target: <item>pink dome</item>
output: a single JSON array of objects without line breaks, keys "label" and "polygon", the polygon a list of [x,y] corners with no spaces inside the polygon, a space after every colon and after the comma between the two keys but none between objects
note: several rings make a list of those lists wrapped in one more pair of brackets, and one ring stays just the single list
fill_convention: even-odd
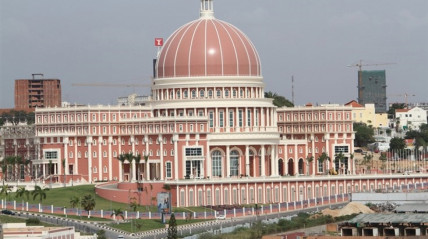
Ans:
[{"label": "pink dome", "polygon": [[248,37],[244,33],[234,26],[226,22],[214,18],[211,11],[208,15],[201,11],[201,18],[186,24],[181,27],[172,34],[165,43],[158,57],[156,69],[157,74],[157,78],[182,77],[219,76],[261,76],[261,69],[259,56],[254,46]]}]

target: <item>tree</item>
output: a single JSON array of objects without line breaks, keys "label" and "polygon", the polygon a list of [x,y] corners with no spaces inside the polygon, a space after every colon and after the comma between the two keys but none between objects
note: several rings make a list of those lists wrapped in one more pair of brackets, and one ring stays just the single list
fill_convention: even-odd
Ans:
[{"label": "tree", "polygon": [[314,158],[313,154],[312,156],[307,155],[309,156],[306,157],[307,165],[306,163],[307,167],[307,173],[309,176],[309,164],[313,162]]},{"label": "tree", "polygon": [[403,103],[396,103],[392,104],[389,108],[388,113],[387,111],[388,115],[389,120],[390,119],[393,119],[395,117],[395,113],[396,109],[403,109],[407,106]]},{"label": "tree", "polygon": [[149,180],[149,178],[147,178],[148,174],[148,169],[149,171],[148,166],[149,155],[147,154],[144,155],[145,167],[145,174],[144,174],[147,180]]},{"label": "tree", "polygon": [[137,183],[139,180],[140,174],[140,170],[141,156],[142,155],[138,154],[134,156],[134,160],[136,164],[137,168]]},{"label": "tree", "polygon": [[30,191],[27,190],[25,186],[22,186],[18,188],[15,195],[15,198],[22,198],[26,197],[28,201],[29,197]]},{"label": "tree", "polygon": [[389,146],[391,151],[393,151],[398,152],[403,151],[406,146],[405,142],[403,138],[395,137],[390,140],[390,144]]},{"label": "tree", "polygon": [[114,216],[116,221],[117,217],[121,217],[123,221],[124,217],[123,214],[124,214],[122,210],[119,208],[117,209],[113,209],[113,210],[110,216],[112,217]]},{"label": "tree", "polygon": [[137,199],[135,197],[131,197],[133,198],[130,198],[130,205],[129,205],[132,210],[133,211],[135,212],[137,210],[138,206]]},{"label": "tree", "polygon": [[129,166],[130,170],[130,174],[128,180],[129,181],[134,177],[132,176],[135,172],[132,171],[132,169],[131,164],[134,159],[134,157],[133,153],[125,153],[125,161],[126,159],[129,163],[130,167]]},{"label": "tree", "polygon": [[98,236],[95,238],[100,239],[106,239],[105,231],[101,229],[102,230],[98,230],[96,234]]},{"label": "tree", "polygon": [[172,213],[169,221],[169,225],[168,230],[167,239],[176,239],[178,238],[177,231],[177,224],[174,213]]},{"label": "tree", "polygon": [[324,161],[330,161],[330,157],[324,152],[318,157],[318,161],[322,164],[323,164],[323,169],[324,167]]},{"label": "tree", "polygon": [[[119,154],[118,158],[117,158],[120,162],[122,166],[122,170],[121,174],[122,172],[122,177],[123,177],[124,167],[123,168],[124,163],[125,159],[126,161],[125,154]],[[121,179],[123,182],[123,178]]]},{"label": "tree", "polygon": [[354,142],[356,146],[360,147],[364,147],[371,143],[375,142],[374,137],[374,129],[370,126],[368,126],[364,123],[354,123],[353,126],[354,131],[356,132],[355,134],[355,138]]},{"label": "tree", "polygon": [[31,192],[32,196],[33,196],[33,200],[35,200],[38,196],[39,198],[39,202],[42,203],[43,199],[46,199],[47,195],[47,191],[49,191],[49,188],[43,188],[43,189],[39,186],[36,185],[34,191]]},{"label": "tree", "polygon": [[295,105],[290,101],[288,100],[284,97],[270,91],[269,92],[265,92],[264,98],[272,98],[273,100],[273,104],[278,107],[292,107]]},{"label": "tree", "polygon": [[87,194],[82,198],[81,203],[82,208],[88,212],[88,218],[90,217],[89,212],[90,211],[94,209],[96,204],[94,199],[91,194]]},{"label": "tree", "polygon": [[64,187],[66,187],[66,174],[65,173],[66,161],[64,158],[62,161],[63,174],[64,178]]},{"label": "tree", "polygon": [[[341,168],[344,163],[345,158],[346,159],[345,155],[341,152],[340,153],[335,155],[335,162],[339,164],[339,168],[335,170],[340,172],[340,174],[344,174],[346,172],[342,172],[342,169]],[[344,171],[344,168],[343,169]]]},{"label": "tree", "polygon": [[76,196],[72,196],[70,200],[70,204],[71,208],[76,208],[76,206],[78,206],[80,202],[80,198]]},{"label": "tree", "polygon": [[12,191],[12,187],[6,184],[6,185],[3,184],[1,188],[0,195],[5,195],[5,197],[6,199],[11,191]]}]

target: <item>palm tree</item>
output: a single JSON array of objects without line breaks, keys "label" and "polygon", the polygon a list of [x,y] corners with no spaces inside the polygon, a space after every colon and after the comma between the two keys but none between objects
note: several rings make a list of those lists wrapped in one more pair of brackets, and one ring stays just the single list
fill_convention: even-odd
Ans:
[{"label": "palm tree", "polygon": [[148,166],[149,155],[147,154],[144,155],[145,167],[145,172],[144,176],[145,175],[147,180],[149,180],[148,175],[148,169],[149,171]]},{"label": "palm tree", "polygon": [[306,158],[307,164],[307,175],[309,175],[309,164],[314,160],[314,156],[309,156],[309,154]]},{"label": "palm tree", "polygon": [[123,181],[124,168],[123,166],[125,159],[126,161],[125,154],[120,154],[118,158],[117,158],[120,162],[122,166],[122,173],[121,171],[122,175],[122,179],[121,180]]},{"label": "palm tree", "polygon": [[8,156],[5,160],[5,161],[7,165],[11,165],[10,173],[12,173],[13,180],[15,180],[15,169],[16,159],[17,161],[16,156]]},{"label": "palm tree", "polygon": [[342,174],[341,169],[340,171],[341,165],[342,164],[344,164],[345,155],[341,152],[340,153],[335,155],[335,163],[337,163],[338,167],[336,168],[336,172],[340,172],[338,173]]},{"label": "palm tree", "polygon": [[21,166],[24,162],[22,157],[20,156],[15,156],[15,176],[16,174],[15,179],[16,181],[20,179],[21,177],[20,170],[19,170],[20,168],[20,164]]},{"label": "palm tree", "polygon": [[89,210],[90,211],[94,209],[96,204],[94,199],[91,194],[87,194],[89,195],[85,195],[81,201],[81,205],[85,211],[86,210],[88,213],[88,218],[90,218]]},{"label": "palm tree", "polygon": [[7,176],[7,165],[4,160],[2,167],[1,165],[2,172],[3,184],[4,186],[5,179]]},{"label": "palm tree", "polygon": [[3,194],[5,195],[5,199],[7,198],[9,194],[12,190],[12,187],[6,184],[6,185],[3,184],[1,188],[0,195],[4,195]]},{"label": "palm tree", "polygon": [[134,172],[133,173],[132,166],[132,161],[134,160],[134,156],[133,153],[125,153],[125,159],[129,162],[129,166],[130,170],[129,169],[130,174],[128,180],[129,182],[132,178],[132,176]]},{"label": "palm tree", "polygon": [[134,159],[136,163],[137,167],[137,182],[139,181],[140,171],[141,156],[142,155],[138,154],[134,156]]},{"label": "palm tree", "polygon": [[65,173],[66,161],[64,158],[62,161],[63,172],[64,180],[64,187],[66,187],[66,174]]},{"label": "palm tree", "polygon": [[318,161],[323,165],[323,170],[324,168],[324,161],[327,161],[325,160],[329,161],[330,159],[328,155],[324,152],[318,157]]},{"label": "palm tree", "polygon": [[80,198],[76,196],[72,196],[72,198],[70,200],[70,204],[71,208],[76,208],[76,206],[78,206],[80,202]]},{"label": "palm tree", "polygon": [[115,219],[115,221],[117,217],[121,217],[123,221],[124,218],[123,213],[123,211],[119,208],[117,209],[113,209],[113,210],[110,216],[113,217],[114,215]]},{"label": "palm tree", "polygon": [[129,205],[132,210],[133,211],[135,212],[136,211],[138,206],[137,199],[135,197],[131,197],[133,198],[130,198],[130,205]]},{"label": "palm tree", "polygon": [[34,191],[31,192],[31,193],[33,196],[33,200],[34,200],[38,197],[39,197],[39,201],[41,204],[44,198],[45,200],[47,196],[46,192],[49,191],[49,188],[46,188],[42,189],[41,187],[36,185]]},{"label": "palm tree", "polygon": [[15,195],[15,198],[23,198],[25,196],[27,199],[28,201],[29,197],[30,191],[27,190],[25,186],[22,186],[18,188]]}]

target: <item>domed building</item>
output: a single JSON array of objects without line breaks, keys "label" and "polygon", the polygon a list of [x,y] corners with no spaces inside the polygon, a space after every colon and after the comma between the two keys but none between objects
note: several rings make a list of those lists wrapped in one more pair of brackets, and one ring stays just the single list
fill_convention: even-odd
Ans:
[{"label": "domed building", "polygon": [[[35,180],[45,180],[49,178],[68,183],[78,182],[115,184],[115,188],[98,186],[96,194],[111,200],[126,202],[133,196],[137,197],[140,204],[151,204],[153,196],[168,189],[171,194],[171,203],[175,206],[183,206],[285,203],[307,200],[311,203],[324,202],[324,198],[331,197],[365,189],[419,182],[428,180],[417,176],[387,179],[383,176],[366,178],[356,174],[355,163],[352,158],[354,133],[352,126],[352,107],[336,105],[307,106],[288,108],[277,108],[272,103],[272,99],[266,98],[260,58],[254,45],[244,33],[233,25],[214,18],[213,0],[201,0],[200,17],[178,28],[165,42],[157,56],[151,98],[143,105],[91,106],[76,106],[36,109],[35,131],[38,156],[32,160],[32,175]],[[328,174],[338,174],[332,178]]]}]

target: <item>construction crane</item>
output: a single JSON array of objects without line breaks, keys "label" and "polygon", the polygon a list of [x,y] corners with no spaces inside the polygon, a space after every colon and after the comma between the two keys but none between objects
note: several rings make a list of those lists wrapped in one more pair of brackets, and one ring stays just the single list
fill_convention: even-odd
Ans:
[{"label": "construction crane", "polygon": [[400,94],[390,95],[393,96],[400,97],[404,97],[405,101],[405,106],[408,110],[408,98],[411,97],[415,96],[417,95],[413,94],[403,93],[405,94]]},{"label": "construction crane", "polygon": [[[108,83],[73,83],[72,86],[80,86],[87,87],[85,86],[94,87],[150,87],[153,85],[151,84],[126,84]],[[154,86],[154,83],[153,84]]]},{"label": "construction crane", "polygon": [[347,67],[358,67],[360,72],[361,70],[362,72],[362,67],[365,66],[373,66],[388,65],[397,64],[395,63],[381,63],[369,64],[365,64],[361,63],[364,61],[362,60],[360,60],[359,63],[354,64],[350,65],[347,65]]}]

